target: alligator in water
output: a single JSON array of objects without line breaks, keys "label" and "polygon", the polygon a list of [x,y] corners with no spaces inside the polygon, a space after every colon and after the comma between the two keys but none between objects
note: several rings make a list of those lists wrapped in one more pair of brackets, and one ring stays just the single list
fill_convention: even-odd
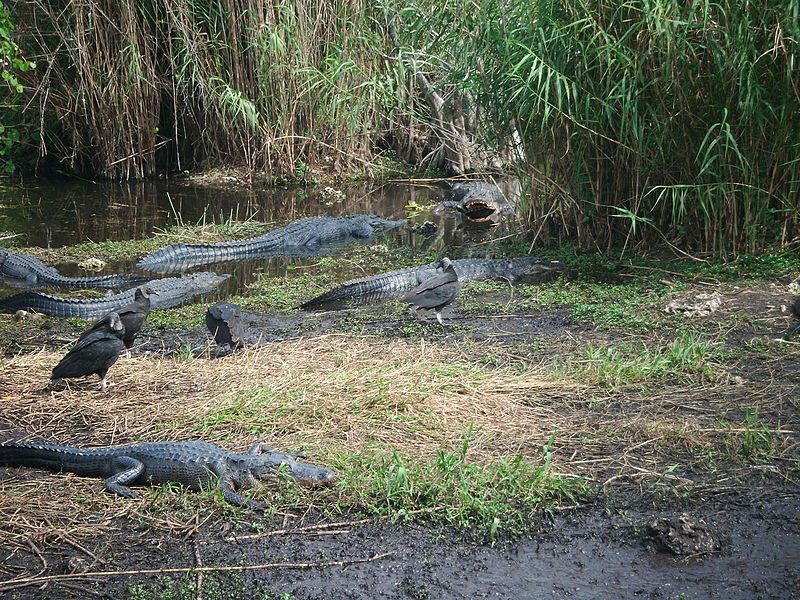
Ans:
[{"label": "alligator in water", "polygon": [[[15,312],[21,309],[62,317],[78,317],[89,319],[105,314],[115,309],[133,303],[137,287],[118,294],[94,299],[82,299],[64,298],[36,292],[23,292],[0,299],[0,312]],[[218,275],[208,272],[199,272],[176,278],[167,278],[152,280],[147,284],[155,294],[151,299],[151,309],[160,310],[172,307],[196,295],[210,292],[221,282],[231,275]]]},{"label": "alligator in water", "polygon": [[[405,292],[419,285],[427,279],[444,272],[442,260],[421,266],[403,269],[348,281],[325,293],[309,300],[302,304],[297,308],[309,309],[327,303],[352,299],[362,304],[401,297]],[[508,259],[461,259],[451,261],[460,282],[494,279],[505,279],[512,282],[526,276],[534,277],[546,273],[565,269],[566,265],[561,262],[547,261],[534,257],[520,257]]]},{"label": "alligator in water", "polygon": [[147,256],[136,265],[141,269],[159,272],[182,272],[196,266],[243,259],[285,256],[305,256],[319,253],[325,247],[337,248],[352,241],[366,241],[382,233],[406,224],[405,220],[394,221],[383,219],[375,215],[356,215],[344,217],[319,216],[301,219],[257,237],[244,240],[209,244],[190,244],[178,243],[161,249]]},{"label": "alligator in water", "polygon": [[236,491],[255,486],[260,481],[278,478],[282,472],[302,483],[315,485],[331,483],[336,477],[335,473],[327,469],[299,461],[300,456],[276,451],[263,444],[255,444],[244,454],[229,452],[213,444],[201,441],[184,441],[180,442],[150,442],[101,448],[84,448],[55,445],[20,443],[0,443],[0,465],[38,467],[58,472],[68,471],[83,476],[105,478],[105,490],[133,499],[138,496],[128,485],[178,482],[192,489],[208,488],[215,485],[230,504],[264,510],[265,504],[244,497]]},{"label": "alligator in water", "polygon": [[441,185],[448,186],[451,199],[443,201],[432,210],[433,214],[439,215],[444,213],[446,209],[455,209],[469,221],[474,223],[497,224],[503,215],[515,213],[515,205],[510,202],[497,185],[480,181],[468,181],[452,183],[444,180]]},{"label": "alligator in water", "polygon": [[71,288],[122,288],[148,281],[150,277],[132,274],[116,274],[93,277],[69,277],[63,276],[54,268],[46,265],[39,260],[31,256],[0,248],[0,277],[13,285],[24,286],[56,287]]}]

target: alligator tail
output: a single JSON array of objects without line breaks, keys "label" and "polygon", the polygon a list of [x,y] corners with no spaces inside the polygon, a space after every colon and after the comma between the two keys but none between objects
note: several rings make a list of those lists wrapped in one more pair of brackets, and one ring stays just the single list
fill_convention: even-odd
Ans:
[{"label": "alligator tail", "polygon": [[80,288],[120,288],[143,283],[150,280],[150,277],[132,274],[111,274],[111,275],[92,277],[76,277],[42,278],[41,283],[45,285],[50,284],[61,287]]},{"label": "alligator tail", "polygon": [[121,300],[118,294],[113,301],[102,299],[95,301],[90,301],[68,298],[62,298],[36,292],[22,292],[7,297],[0,300],[0,311],[11,313],[21,310],[34,311],[61,317],[79,317],[89,319],[103,314],[125,304],[133,299],[133,293]]},{"label": "alligator tail", "polygon": [[43,444],[19,443],[1,443],[0,448],[0,465],[14,467],[18,466],[35,467],[57,472],[62,471],[67,471],[86,476],[106,476],[106,469],[104,469],[104,461],[96,459],[108,453],[101,451],[74,447]]}]

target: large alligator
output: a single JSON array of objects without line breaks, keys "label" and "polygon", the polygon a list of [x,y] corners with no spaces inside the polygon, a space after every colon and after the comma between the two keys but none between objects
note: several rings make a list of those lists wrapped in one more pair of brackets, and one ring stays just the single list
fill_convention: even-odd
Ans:
[{"label": "large alligator", "polygon": [[46,265],[35,257],[0,248],[0,278],[7,280],[12,284],[30,286],[76,288],[122,288],[148,281],[150,277],[132,274],[116,274],[93,277],[69,277],[63,276],[54,268]]},{"label": "large alligator", "polygon": [[366,241],[384,232],[406,224],[405,220],[391,221],[372,215],[365,214],[343,217],[318,216],[301,219],[257,237],[243,240],[210,244],[173,244],[148,255],[137,264],[138,268],[159,272],[180,272],[196,266],[248,258],[260,258],[303,255],[322,246],[351,241]]},{"label": "large alligator", "polygon": [[[103,315],[115,309],[133,302],[137,287],[118,294],[94,299],[82,299],[64,298],[36,292],[23,292],[0,299],[0,312],[15,312],[21,309],[62,317],[80,317],[88,319]],[[151,281],[147,284],[155,294],[151,299],[151,309],[158,310],[169,308],[178,304],[193,296],[211,291],[221,282],[230,277],[230,275],[218,275],[208,272],[192,273],[179,278],[164,278]]]},{"label": "large alligator", "polygon": [[192,489],[208,488],[215,485],[229,503],[254,509],[265,509],[265,504],[244,497],[236,491],[255,486],[260,481],[278,478],[282,472],[302,483],[315,485],[331,483],[337,477],[333,471],[298,461],[298,455],[276,451],[263,444],[255,444],[244,454],[229,452],[213,444],[201,441],[184,441],[180,442],[150,442],[101,448],[84,448],[56,445],[17,443],[0,443],[0,465],[38,467],[58,472],[66,471],[89,477],[104,477],[106,490],[133,499],[139,495],[127,486],[136,484],[178,482]]},{"label": "large alligator", "polygon": [[[398,270],[348,281],[323,294],[304,302],[298,308],[307,309],[332,302],[352,299],[362,304],[400,297],[407,291],[419,285],[425,280],[444,272],[445,267],[440,260],[425,265]],[[549,272],[566,269],[564,262],[547,261],[530,256],[507,259],[462,259],[450,261],[455,269],[459,282],[495,279],[505,279],[512,282],[526,276],[534,277]]]},{"label": "large alligator", "polygon": [[480,181],[468,181],[452,183],[445,181],[441,184],[449,187],[450,199],[443,201],[432,210],[433,214],[442,214],[448,208],[455,209],[471,222],[497,224],[503,215],[515,213],[516,208],[497,185]]}]

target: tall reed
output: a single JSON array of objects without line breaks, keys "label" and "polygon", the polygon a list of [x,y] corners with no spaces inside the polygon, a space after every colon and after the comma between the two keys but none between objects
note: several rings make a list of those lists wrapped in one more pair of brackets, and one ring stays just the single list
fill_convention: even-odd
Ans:
[{"label": "tall reed", "polygon": [[41,151],[59,157],[71,168],[122,179],[150,176],[160,164],[180,168],[229,163],[272,173],[291,173],[311,163],[346,171],[369,163],[379,148],[389,148],[414,164],[457,172],[475,172],[516,161],[532,182],[527,209],[538,236],[575,236],[584,246],[599,248],[666,238],[682,248],[727,254],[798,243],[800,228],[800,0],[749,2],[697,0],[574,0],[433,0],[313,2],[309,0],[51,0],[26,0],[10,4],[20,46],[39,66],[25,75],[29,109],[41,124]]},{"label": "tall reed", "polygon": [[754,250],[770,244],[797,244],[800,221],[800,0],[752,2],[693,0],[633,0],[623,3],[600,0],[487,0],[477,3],[447,0],[434,6],[422,0],[403,11],[405,28],[417,47],[435,48],[436,60],[449,66],[449,84],[472,90],[494,125],[483,130],[508,138],[510,127],[520,131],[528,159],[525,170],[534,180],[529,211],[534,222],[558,216],[562,231],[593,247],[663,235],[687,247],[723,253]]},{"label": "tall reed", "polygon": [[372,145],[382,108],[391,98],[391,86],[382,70],[382,39],[379,27],[373,25],[370,4],[361,0],[322,3],[299,0],[266,3],[249,0],[33,0],[17,6],[16,19],[27,24],[19,40],[38,54],[40,67],[30,81],[35,107],[48,123],[42,131],[45,149],[65,158],[71,168],[120,179],[151,176],[160,162],[180,168],[222,163],[245,166],[251,169],[291,173],[300,162],[329,162],[333,168],[358,165],[372,156]]}]

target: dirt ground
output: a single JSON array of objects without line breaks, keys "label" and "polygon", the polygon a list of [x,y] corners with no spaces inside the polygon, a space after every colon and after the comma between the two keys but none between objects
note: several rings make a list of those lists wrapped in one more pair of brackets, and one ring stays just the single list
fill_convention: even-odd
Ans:
[{"label": "dirt ground", "polygon": [[[560,506],[531,516],[529,535],[486,544],[436,524],[435,509],[428,520],[395,524],[346,509],[335,515],[313,504],[267,518],[197,504],[155,511],[150,500],[132,501],[103,495],[100,481],[23,469],[0,468],[0,596],[7,598],[170,598],[352,599],[624,599],[800,599],[800,489],[797,484],[800,431],[800,346],[773,344],[789,322],[776,289],[764,288],[730,291],[715,318],[726,350],[740,353],[711,380],[666,378],[657,384],[604,392],[591,384],[515,387],[505,391],[523,423],[495,446],[484,437],[476,452],[533,451],[553,427],[560,432],[553,468],[588,479],[594,491],[577,504]],[[162,418],[205,401],[200,387],[166,367],[138,388],[132,383],[144,365],[166,360],[190,346],[213,366],[227,359],[222,352],[207,350],[207,335],[201,327],[181,332],[147,331],[131,362],[122,359],[111,375],[113,386],[130,389],[104,400],[93,381],[62,395],[42,391],[58,340],[75,333],[68,330],[21,334],[25,348],[3,359],[4,373],[17,379],[0,394],[7,408],[0,417],[0,440],[53,431],[72,444],[106,435],[95,443],[123,443],[130,437],[161,435],[156,417],[139,427],[117,411],[95,417],[74,407],[88,394],[102,403],[130,404],[131,421],[151,410]],[[512,373],[553,364],[553,357],[584,345],[629,340],[634,337],[572,320],[567,309],[515,313],[512,306],[505,314],[452,313],[444,330],[429,323],[409,330],[409,317],[377,311],[350,323],[352,313],[245,315],[252,343],[269,349],[324,339],[336,331],[369,332],[374,347],[403,352],[403,343],[453,347],[475,362]],[[712,542],[702,552],[680,556],[669,553],[650,524],[681,515]],[[334,421],[311,433],[286,433],[287,443],[295,439],[314,446],[311,436],[337,435],[342,422]],[[769,449],[757,458],[719,450],[769,439]],[[146,405],[136,397],[157,389],[179,406]],[[758,405],[758,426],[744,425],[749,405]],[[341,438],[350,451],[359,452],[358,431]],[[469,415],[491,430],[491,416],[475,411]],[[273,369],[264,354],[254,354],[262,369]],[[169,372],[174,377],[167,386],[154,381]],[[669,332],[654,331],[647,339],[669,338]],[[731,315],[749,315],[752,320],[725,320]],[[548,429],[537,430],[537,421],[548,421]],[[172,573],[142,571],[175,568]],[[681,535],[667,528],[666,538]],[[477,390],[491,400],[491,390]],[[427,453],[424,439],[417,447]]]}]

